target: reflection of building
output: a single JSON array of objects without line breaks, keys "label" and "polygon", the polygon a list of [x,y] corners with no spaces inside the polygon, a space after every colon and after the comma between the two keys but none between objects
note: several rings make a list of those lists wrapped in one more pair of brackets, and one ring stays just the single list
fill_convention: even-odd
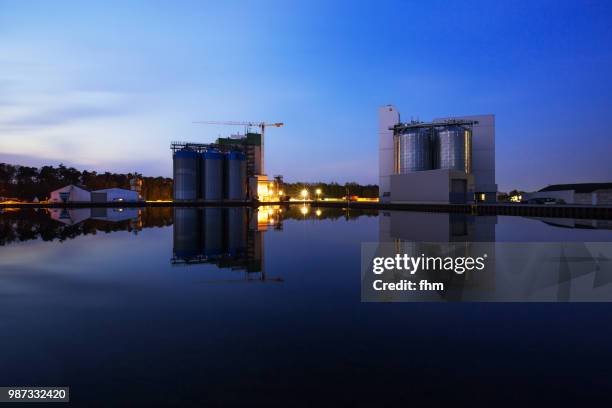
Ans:
[{"label": "reflection of building", "polygon": [[[413,257],[425,256],[451,256],[456,257],[481,256],[479,243],[495,242],[497,216],[472,216],[467,214],[411,212],[405,211],[381,211],[379,217],[379,249],[376,256],[393,257],[397,254],[406,254]],[[485,271],[457,274],[452,271],[420,271],[416,279],[425,279],[431,282],[444,282],[445,292],[412,292],[408,294],[410,300],[435,300],[439,299],[454,300],[470,299],[482,292],[492,291],[495,286],[495,267],[489,267]],[[455,243],[452,253],[439,253],[439,243]],[[494,265],[495,254],[493,250],[488,252],[489,265]],[[411,278],[398,274],[397,279]]]},{"label": "reflection of building", "polygon": [[551,226],[563,228],[580,229],[605,229],[612,230],[612,220],[583,219],[557,218],[533,218]]},{"label": "reflection of building", "polygon": [[495,228],[497,221],[497,216],[475,216],[458,213],[435,213],[400,211],[381,211],[379,218],[379,242],[405,241],[428,242],[495,242]]},{"label": "reflection of building", "polygon": [[92,219],[102,221],[113,222],[130,221],[137,222],[140,216],[141,210],[137,208],[49,208],[48,211],[52,219],[67,225],[75,225],[87,220]]},{"label": "reflection of building", "polygon": [[91,218],[98,220],[114,222],[127,221],[127,220],[134,221],[138,220],[141,210],[137,208],[116,208],[91,208]]},{"label": "reflection of building", "polygon": [[264,241],[263,232],[267,230],[269,226],[279,225],[278,210],[261,207],[257,209],[242,207],[221,208],[217,207],[201,208],[174,208],[174,244],[172,264],[183,264],[212,263],[222,268],[228,268],[245,271],[249,274],[258,273],[261,279],[265,279],[264,254]]},{"label": "reflection of building", "polygon": [[87,219],[91,218],[91,209],[78,209],[56,208],[50,208],[48,210],[51,218],[56,221],[60,222],[66,225],[75,225],[81,223]]},{"label": "reflection of building", "polygon": [[495,202],[497,189],[495,182],[495,128],[493,115],[483,115],[436,119],[430,123],[416,122],[401,123],[399,113],[395,107],[389,105],[379,108],[379,178],[380,198],[382,202],[443,203],[463,203],[475,201]]}]

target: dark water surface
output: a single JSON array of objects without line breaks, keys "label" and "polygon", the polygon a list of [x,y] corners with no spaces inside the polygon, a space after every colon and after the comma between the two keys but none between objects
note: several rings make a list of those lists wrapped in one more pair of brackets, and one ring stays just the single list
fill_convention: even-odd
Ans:
[{"label": "dark water surface", "polygon": [[502,402],[532,406],[542,403],[574,403],[586,406],[597,399],[608,398],[612,376],[612,304],[407,303],[360,303],[360,244],[395,239],[499,241],[612,241],[612,225],[605,221],[544,220],[513,217],[474,217],[444,214],[363,212],[295,207],[255,211],[239,208],[118,210],[8,211],[0,215],[0,385],[71,386],[71,401],[78,406],[228,405],[339,406],[405,405],[418,402],[484,405]]}]

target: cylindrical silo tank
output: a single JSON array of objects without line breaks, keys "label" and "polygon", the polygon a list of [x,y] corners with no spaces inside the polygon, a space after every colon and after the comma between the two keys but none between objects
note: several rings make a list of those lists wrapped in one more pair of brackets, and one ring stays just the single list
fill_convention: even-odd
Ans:
[{"label": "cylindrical silo tank", "polygon": [[199,210],[195,208],[174,208],[173,236],[174,246],[174,254],[176,258],[187,260],[197,256],[200,252],[201,245],[200,216]]},{"label": "cylindrical silo tank", "polygon": [[432,169],[431,132],[430,128],[409,128],[396,135],[395,146],[397,150],[397,173],[402,174],[410,172],[428,170]]},{"label": "cylindrical silo tank", "polygon": [[183,149],[175,152],[173,156],[173,174],[174,200],[196,200],[198,197],[198,187],[200,183],[199,177],[200,159],[199,154],[192,150],[188,149]]},{"label": "cylindrical silo tank", "polygon": [[244,153],[237,151],[232,151],[227,154],[226,161],[226,198],[230,200],[242,200],[246,199],[246,157]]},{"label": "cylindrical silo tank", "polygon": [[443,169],[449,169],[463,171],[467,173],[471,173],[472,152],[471,143],[471,131],[463,126],[455,125],[441,127],[436,129],[435,136],[435,156],[434,164],[436,168]]},{"label": "cylindrical silo tank", "polygon": [[201,190],[203,199],[209,201],[221,201],[223,198],[223,173],[224,155],[216,149],[211,149],[202,153],[202,163]]}]

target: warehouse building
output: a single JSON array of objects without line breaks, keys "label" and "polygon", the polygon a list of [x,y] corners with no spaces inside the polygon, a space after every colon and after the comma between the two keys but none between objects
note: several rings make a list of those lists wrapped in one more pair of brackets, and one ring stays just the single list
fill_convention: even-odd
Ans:
[{"label": "warehouse building", "polygon": [[400,113],[392,104],[379,108],[379,185],[381,202],[402,203],[436,203],[441,204],[479,202],[492,202],[496,201],[497,187],[495,180],[495,115],[484,115],[438,118],[430,122],[413,121],[405,123],[400,122]]},{"label": "warehouse building", "polygon": [[87,191],[85,188],[73,185],[69,185],[51,192],[49,202],[52,203],[85,203],[89,202],[96,203],[127,202],[136,202],[140,200],[138,192],[119,188],[113,188],[97,190],[92,192]]},{"label": "warehouse building", "polygon": [[73,185],[69,185],[53,191],[50,194],[49,202],[54,203],[64,203],[87,202],[91,202],[91,193],[83,188]]},{"label": "warehouse building", "polygon": [[547,200],[553,200],[558,203],[582,205],[612,205],[612,183],[579,183],[575,184],[560,184],[548,186],[536,192],[528,193],[523,194],[522,199],[525,202]]},{"label": "warehouse building", "polygon": [[91,202],[95,203],[118,202],[135,202],[139,201],[139,194],[135,191],[118,188],[109,188],[105,189],[98,190],[91,192]]}]

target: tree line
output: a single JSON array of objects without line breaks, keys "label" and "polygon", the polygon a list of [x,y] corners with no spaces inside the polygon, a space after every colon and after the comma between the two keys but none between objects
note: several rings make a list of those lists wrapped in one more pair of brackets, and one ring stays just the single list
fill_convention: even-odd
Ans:
[{"label": "tree line", "polygon": [[[86,170],[82,171],[62,164],[56,167],[52,166],[33,167],[0,163],[0,197],[31,201],[35,198],[42,201],[49,197],[50,192],[71,184],[81,186],[89,190],[96,190],[110,188],[117,188],[130,189],[130,180],[138,176],[142,181],[141,195],[146,200],[171,200],[173,193],[173,179],[163,177],[143,177],[137,173],[131,173],[123,174],[107,172],[101,173]],[[371,198],[378,197],[378,185],[363,185],[353,182],[342,184],[337,183],[309,182],[284,183],[285,196],[300,197],[302,189],[307,189],[311,198],[316,198],[316,190],[321,189],[321,198],[341,198],[347,195]]]},{"label": "tree line", "polygon": [[355,182],[349,182],[344,184],[340,184],[335,182],[329,183],[317,182],[313,183],[305,182],[297,182],[293,183],[284,183],[284,190],[285,194],[296,198],[301,196],[302,190],[307,189],[310,198],[316,198],[316,190],[321,189],[321,198],[342,198],[348,196],[357,196],[367,198],[374,198],[378,197],[379,191],[378,186],[370,184],[366,185],[362,185]]},{"label": "tree line", "polygon": [[110,188],[117,188],[130,189],[130,180],[137,177],[142,180],[141,196],[147,200],[172,200],[173,179],[161,177],[144,177],[136,173],[121,174],[108,172],[100,173],[93,171],[80,171],[72,167],[67,167],[61,163],[58,167],[50,166],[44,166],[39,168],[33,167],[0,163],[0,197],[32,201],[35,197],[41,200],[47,199],[52,191],[71,184],[81,186],[90,190],[96,190]]}]

